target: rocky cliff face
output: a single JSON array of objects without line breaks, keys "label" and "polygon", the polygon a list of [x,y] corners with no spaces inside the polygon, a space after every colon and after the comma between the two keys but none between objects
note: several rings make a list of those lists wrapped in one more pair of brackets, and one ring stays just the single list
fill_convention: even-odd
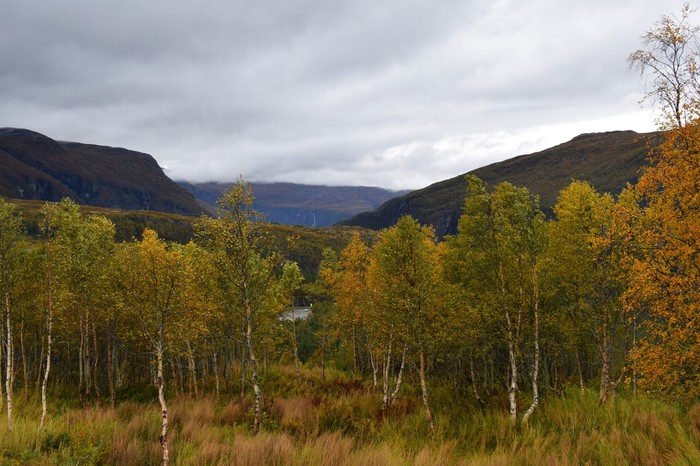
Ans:
[{"label": "rocky cliff face", "polygon": [[198,215],[203,211],[194,197],[167,177],[154,158],[147,154],[120,148],[68,142],[60,142],[38,133],[24,129],[0,128],[0,196],[19,199],[58,201],[65,196],[80,204],[128,210],[149,210],[188,215]]}]

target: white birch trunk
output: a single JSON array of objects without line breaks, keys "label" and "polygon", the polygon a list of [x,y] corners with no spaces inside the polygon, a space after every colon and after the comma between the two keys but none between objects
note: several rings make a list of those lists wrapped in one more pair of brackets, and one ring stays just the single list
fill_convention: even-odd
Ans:
[{"label": "white birch trunk", "polygon": [[408,346],[406,342],[403,349],[401,363],[399,371],[397,377],[395,388],[390,397],[389,402],[389,407],[392,404],[399,392],[402,382],[402,377],[405,365],[406,355]]},{"label": "white birch trunk", "polygon": [[508,389],[509,410],[510,418],[514,424],[517,420],[517,401],[518,381],[517,383],[518,371],[515,350],[515,345],[511,319],[508,311],[505,313],[508,326],[508,342],[509,364],[509,369],[510,375]]},{"label": "white birch trunk", "polygon": [[51,363],[52,341],[53,302],[52,295],[53,287],[51,263],[49,258],[47,269],[47,342],[46,363],[42,383],[41,395],[42,403],[42,414],[39,428],[42,429],[45,425],[47,409],[46,393]]},{"label": "white birch trunk", "polygon": [[217,354],[216,350],[214,350],[213,355],[213,369],[215,377],[215,390],[216,396],[218,399],[220,392],[220,385],[219,372],[217,360]]},{"label": "white birch trunk", "polygon": [[523,422],[527,422],[538,405],[539,401],[538,383],[540,360],[539,331],[539,298],[536,273],[534,266],[532,269],[533,293],[534,332],[534,365],[532,377],[532,385],[533,399],[530,406],[523,416]]},{"label": "white birch trunk", "polygon": [[257,361],[253,346],[252,310],[248,304],[246,310],[246,341],[247,349],[250,361],[251,371],[251,381],[254,393],[255,409],[253,432],[254,435],[258,434],[260,427],[262,404],[262,393],[258,381],[258,372]]},{"label": "white birch trunk", "polygon": [[188,361],[190,376],[190,396],[192,393],[192,386],[194,386],[194,391],[195,397],[199,397],[198,385],[197,387],[196,366],[193,351],[189,339],[186,342],[188,353]]},{"label": "white birch trunk", "polygon": [[373,390],[377,390],[376,389],[378,385],[378,364],[374,355],[374,353],[370,347],[369,351],[370,359],[370,363],[372,368],[373,382]]},{"label": "white birch trunk", "polygon": [[424,351],[421,346],[420,355],[420,379],[422,395],[422,398],[427,418],[432,432],[435,433],[435,427],[432,412],[429,403],[427,385],[425,371],[425,360]]},{"label": "white birch trunk", "polygon": [[162,451],[162,465],[167,466],[169,463],[169,454],[167,434],[168,432],[168,413],[164,391],[163,364],[163,345],[162,340],[157,345],[157,375],[158,397],[161,408],[161,430],[159,438]]},{"label": "white birch trunk", "polygon": [[384,360],[383,375],[383,391],[382,410],[385,411],[388,409],[390,396],[389,391],[389,378],[391,359],[392,346],[392,342],[390,341],[388,348],[386,359]]},{"label": "white birch trunk", "polygon": [[6,384],[5,388],[6,392],[7,408],[8,430],[13,431],[12,406],[13,408],[12,399],[13,363],[13,343],[11,325],[11,318],[9,298],[6,290],[5,295],[6,317]]},{"label": "white birch trunk", "polygon": [[470,356],[469,362],[470,366],[470,373],[472,389],[474,395],[476,400],[483,406],[485,405],[484,401],[480,396],[478,392],[476,378],[476,372],[474,366],[473,357]]}]

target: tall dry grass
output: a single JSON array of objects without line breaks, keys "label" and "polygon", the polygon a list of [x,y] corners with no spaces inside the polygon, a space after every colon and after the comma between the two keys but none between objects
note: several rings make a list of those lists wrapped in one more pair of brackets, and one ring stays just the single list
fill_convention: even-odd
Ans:
[{"label": "tall dry grass", "polygon": [[[434,406],[437,418],[437,432],[432,434],[421,409],[418,394],[407,390],[388,413],[381,412],[379,396],[345,374],[339,374],[325,391],[315,387],[305,394],[290,390],[283,376],[278,376],[277,392],[268,388],[262,434],[251,436],[253,405],[250,399],[226,398],[179,398],[170,400],[170,443],[172,464],[179,465],[508,465],[603,465],[636,464],[643,465],[700,464],[700,404],[688,410],[658,401],[620,397],[612,407],[598,407],[596,393],[571,390],[562,398],[545,398],[528,425],[512,424],[504,410],[481,408],[469,400],[451,396],[449,389],[438,388]],[[157,403],[122,402],[115,409],[101,408],[77,409],[60,400],[53,405],[46,429],[38,431],[39,407],[30,396],[17,405],[14,432],[7,432],[7,421],[0,416],[0,464],[76,464],[157,465],[160,461],[159,433],[160,417]],[[312,385],[317,373],[306,371],[301,385]]]}]

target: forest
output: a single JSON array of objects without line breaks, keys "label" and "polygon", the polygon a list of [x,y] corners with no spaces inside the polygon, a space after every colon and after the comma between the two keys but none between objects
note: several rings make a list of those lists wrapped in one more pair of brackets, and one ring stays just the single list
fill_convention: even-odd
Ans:
[{"label": "forest", "polygon": [[[663,82],[657,59],[658,34],[675,40],[677,58],[688,60],[681,47],[696,30],[687,24],[688,7],[680,20],[664,16],[649,33],[647,48],[630,55],[630,64],[660,80],[649,95],[661,103],[664,141],[652,151],[648,168],[616,199],[576,180],[560,193],[551,219],[544,216],[534,195],[507,182],[491,187],[470,175],[458,234],[437,242],[433,230],[408,216],[374,236],[357,235],[339,249],[325,249],[319,271],[307,281],[296,263],[283,256],[253,205],[251,185],[240,179],[218,202],[219,216],[198,219],[193,242],[168,244],[149,228],[132,241],[116,242],[113,223],[101,215],[84,215],[70,199],[43,205],[38,235],[28,236],[22,216],[12,202],[0,201],[0,258],[2,410],[0,453],[3,464],[696,464],[700,459],[700,128],[697,80]],[[289,308],[309,307],[308,319],[289,318]],[[680,78],[697,71],[696,66],[671,68]]]}]

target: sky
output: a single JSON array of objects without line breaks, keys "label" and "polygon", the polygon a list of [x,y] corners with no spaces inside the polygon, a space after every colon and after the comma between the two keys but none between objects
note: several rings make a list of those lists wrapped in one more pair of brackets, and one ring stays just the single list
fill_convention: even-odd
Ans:
[{"label": "sky", "polygon": [[152,154],[172,179],[195,181],[283,181],[310,184],[376,186],[391,189],[418,189],[487,164],[554,146],[582,133],[630,129],[641,132],[655,130],[653,107],[639,104],[645,90],[645,80],[627,67],[627,55],[642,46],[640,37],[664,14],[679,14],[682,1],[661,0],[359,0],[0,0],[0,127],[28,128],[59,140],[123,147]]}]

